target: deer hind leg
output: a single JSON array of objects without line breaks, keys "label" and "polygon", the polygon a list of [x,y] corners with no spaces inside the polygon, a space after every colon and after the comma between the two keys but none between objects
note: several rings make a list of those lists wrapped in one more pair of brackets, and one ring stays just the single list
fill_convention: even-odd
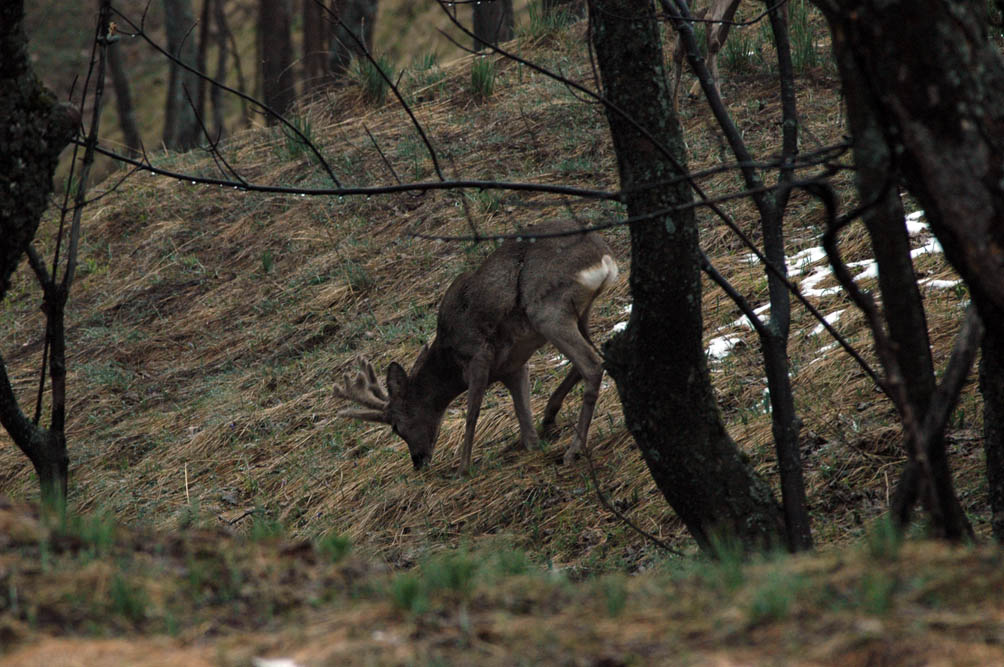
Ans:
[{"label": "deer hind leg", "polygon": [[559,386],[552,394],[549,399],[545,409],[541,425],[542,432],[549,432],[554,428],[556,416],[560,409],[566,396],[571,390],[582,378],[582,376],[577,367],[573,365],[567,375]]},{"label": "deer hind leg", "polygon": [[[556,417],[567,395],[583,377],[578,367],[573,364],[570,371],[560,385],[551,395],[546,406],[541,427],[543,432],[547,432],[553,429]],[[591,340],[588,329],[588,324],[590,309],[588,309],[578,318],[578,331],[590,347],[594,347]]]},{"label": "deer hind leg", "polygon": [[556,348],[570,360],[584,382],[582,405],[573,442],[564,455],[564,463],[569,465],[587,444],[588,432],[598,395],[603,371],[601,358],[580,328],[584,328],[577,318],[569,317],[542,322],[539,330]]},{"label": "deer hind leg", "polygon": [[511,394],[520,430],[520,444],[522,448],[527,449],[535,448],[539,445],[538,437],[534,429],[530,404],[529,373],[528,368],[525,363],[520,369],[511,375],[500,378]]}]

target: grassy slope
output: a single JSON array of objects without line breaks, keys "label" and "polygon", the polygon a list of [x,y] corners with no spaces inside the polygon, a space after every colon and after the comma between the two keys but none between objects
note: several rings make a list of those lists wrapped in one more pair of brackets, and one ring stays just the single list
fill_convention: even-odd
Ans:
[{"label": "grassy slope", "polygon": [[[663,564],[664,558],[599,508],[583,470],[558,465],[578,398],[571,396],[559,438],[540,452],[510,452],[517,431],[503,390],[490,391],[481,417],[472,479],[457,478],[453,468],[464,422],[460,403],[448,413],[432,469],[417,475],[388,429],[339,421],[329,384],[362,352],[383,368],[390,359],[410,359],[433,330],[436,302],[453,276],[480,261],[490,247],[411,240],[406,232],[466,233],[468,213],[483,231],[494,231],[568,213],[565,201],[545,196],[435,193],[364,199],[285,198],[137,177],[89,210],[80,283],[72,298],[70,346],[72,497],[75,513],[107,512],[141,537],[105,539],[101,528],[73,529],[69,547],[40,529],[6,551],[0,573],[21,604],[6,610],[0,630],[16,640],[60,634],[176,633],[171,650],[200,639],[221,654],[289,650],[317,660],[356,648],[382,662],[436,657],[438,651],[478,650],[479,659],[504,663],[506,654],[654,659],[754,659],[761,651],[813,660],[908,656],[910,651],[986,651],[1000,620],[999,555],[993,551],[949,552],[936,547],[910,547],[908,571],[838,547],[858,538],[883,507],[901,461],[890,407],[843,354],[818,352],[828,341],[806,333],[815,325],[797,308],[791,353],[803,430],[809,499],[823,556],[752,569],[738,584],[728,572],[679,573],[702,565]],[[495,98],[479,106],[468,93],[469,60],[434,71],[405,78],[447,171],[475,178],[551,181],[614,189],[614,164],[601,111],[524,68],[503,64]],[[367,108],[352,90],[308,110],[309,127],[344,183],[375,184],[393,180],[362,130],[368,126],[402,178],[433,178],[430,162],[404,115],[395,107]],[[692,549],[679,522],[655,491],[631,445],[612,386],[599,401],[592,441],[603,489],[640,524],[685,549]],[[764,475],[775,471],[755,339],[739,330],[745,342],[713,370],[731,432]],[[432,611],[414,615],[395,607],[384,563],[396,569],[422,563],[418,578],[429,581],[450,546],[477,554],[522,551],[535,563],[514,576],[505,565],[483,564],[499,583],[432,595]],[[226,155],[255,181],[322,186],[326,182],[312,161],[275,131],[235,136]],[[24,271],[1,313],[7,359],[19,391],[29,396],[40,347],[36,300]],[[961,495],[980,533],[986,533],[986,500],[980,473],[978,398],[970,385],[954,423],[951,442]],[[754,73],[726,84],[725,92],[753,150],[764,156],[775,146],[779,104],[769,78]],[[806,149],[842,135],[834,78],[819,69],[799,80]],[[237,542],[211,532],[266,533],[279,524],[290,539],[317,538],[333,530],[351,537],[358,560],[335,568],[320,563],[309,546],[294,550]],[[721,225],[705,218],[702,238],[710,256],[758,304],[766,297],[762,273]],[[588,81],[581,23],[566,34],[520,42],[525,51],[554,68]],[[945,360],[964,294],[933,289],[927,293],[936,358]],[[711,167],[723,156],[701,106],[684,108],[692,169]],[[15,497],[32,497],[34,484],[21,456],[7,444],[0,447],[0,488]],[[788,232],[791,254],[816,243],[818,213],[796,196]],[[625,280],[602,300],[594,317],[594,338],[604,341],[629,301]],[[538,413],[562,371],[547,349],[532,360],[533,400]],[[731,331],[738,312],[710,285],[705,296],[708,338]],[[112,592],[116,577],[147,593],[139,614]],[[847,312],[838,325],[862,350],[868,347],[859,318]],[[611,205],[575,204],[572,210],[588,221],[618,213]],[[165,164],[212,173],[212,165],[190,156],[165,158]],[[575,585],[538,571],[559,569],[575,576],[613,573]],[[756,220],[748,204],[738,203],[731,212],[755,236]],[[948,275],[937,256],[917,261],[925,276]],[[865,238],[847,239],[850,260],[868,257]],[[606,235],[627,270],[625,232]],[[731,176],[705,179],[711,193],[737,187]],[[198,574],[203,555],[220,569],[219,578]],[[977,615],[967,606],[966,595],[987,600]],[[824,298],[825,313],[844,306],[840,297]],[[624,580],[617,573],[654,569],[655,573]],[[359,590],[330,583],[339,577],[355,580]],[[112,642],[107,650],[135,650]],[[878,570],[889,578],[868,583]],[[209,612],[192,609],[209,599]]]}]

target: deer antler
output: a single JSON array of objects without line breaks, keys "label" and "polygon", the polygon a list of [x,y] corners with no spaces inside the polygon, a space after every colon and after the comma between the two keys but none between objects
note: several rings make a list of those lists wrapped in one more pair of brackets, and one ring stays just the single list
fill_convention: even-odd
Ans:
[{"label": "deer antler", "polygon": [[355,360],[358,368],[354,377],[349,373],[345,373],[343,377],[343,387],[335,383],[334,392],[336,396],[355,402],[363,407],[349,407],[343,408],[338,412],[339,416],[362,419],[368,421],[387,422],[385,415],[385,409],[389,400],[386,390],[377,378],[373,365],[366,359],[360,356]]}]

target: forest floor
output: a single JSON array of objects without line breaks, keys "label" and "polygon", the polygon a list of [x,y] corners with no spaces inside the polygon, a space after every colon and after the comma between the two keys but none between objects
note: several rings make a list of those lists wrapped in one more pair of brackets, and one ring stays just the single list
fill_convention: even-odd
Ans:
[{"label": "forest floor", "polygon": [[[393,359],[407,364],[434,332],[437,302],[454,276],[477,265],[494,246],[491,242],[436,242],[414,236],[505,233],[540,220],[572,216],[591,224],[624,217],[619,204],[495,190],[358,197],[306,197],[250,192],[167,179],[117,173],[97,190],[115,190],[86,209],[79,270],[68,313],[70,504],[66,517],[39,517],[33,475],[15,446],[0,442],[0,665],[185,664],[247,665],[278,657],[300,664],[1004,664],[1004,567],[990,537],[978,391],[971,378],[951,422],[948,445],[959,495],[978,535],[978,545],[954,548],[926,542],[921,518],[901,545],[881,519],[904,459],[895,411],[859,366],[840,350],[801,305],[793,308],[790,353],[816,551],[810,555],[766,557],[744,565],[727,547],[722,562],[705,561],[650,479],[627,431],[614,385],[605,379],[590,438],[598,488],[584,463],[561,466],[581,392],[569,396],[557,436],[532,452],[519,451],[509,398],[501,388],[490,389],[481,414],[470,477],[455,471],[465,414],[459,401],[448,411],[432,465],[418,474],[389,428],[340,420],[331,387],[362,353],[381,370]],[[613,191],[617,172],[602,109],[530,68],[496,59],[492,93],[473,90],[474,57],[440,65],[430,61],[402,72],[401,85],[447,177],[542,182]],[[368,100],[361,84],[326,93],[294,113],[297,126],[317,144],[341,183],[369,185],[438,178],[428,150],[399,106]],[[752,465],[778,490],[770,421],[756,336],[728,298],[707,280],[704,286],[706,345],[723,418]],[[875,363],[864,321],[837,288],[818,251],[822,213],[810,197],[795,192],[785,227],[789,275],[869,363]],[[724,97],[754,156],[767,161],[779,146],[780,100],[761,45],[734,37],[744,58],[723,57]],[[322,189],[332,181],[302,144],[276,128],[253,128],[228,137],[221,151],[247,181]],[[908,200],[915,267],[922,286],[936,365],[945,364],[968,296]],[[43,346],[37,293],[24,267],[0,310],[2,350],[19,397],[32,404]],[[803,155],[839,142],[846,133],[836,74],[824,58],[800,67],[797,84]],[[689,164],[712,197],[741,189],[703,102],[682,99]],[[700,208],[702,246],[715,265],[759,309],[767,300],[763,267],[725,225]],[[523,56],[589,85],[592,79],[583,23],[523,34],[511,45]],[[595,305],[592,338],[601,346],[628,316],[630,255],[626,229],[604,231],[625,276]],[[564,361],[548,346],[530,361],[535,415],[564,373]],[[842,236],[842,251],[867,289],[876,285],[867,235],[854,226]],[[218,165],[198,152],[150,155],[161,168],[217,178]],[[598,491],[632,520],[684,554],[665,553],[602,508]],[[759,220],[747,199],[721,204],[750,238],[760,239]],[[44,220],[37,247],[51,255],[57,219]],[[834,180],[847,206],[853,203],[850,173]]]}]

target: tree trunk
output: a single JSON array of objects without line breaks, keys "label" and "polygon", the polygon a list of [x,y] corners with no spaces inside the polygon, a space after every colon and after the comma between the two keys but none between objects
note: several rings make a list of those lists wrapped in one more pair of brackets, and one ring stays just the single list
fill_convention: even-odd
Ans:
[{"label": "tree trunk", "polygon": [[[0,190],[0,301],[10,286],[10,278],[35,235],[52,189],[52,177],[61,151],[76,134],[80,118],[77,110],[56,102],[51,93],[42,86],[31,69],[23,27],[24,13],[22,0],[10,0],[0,4],[0,61],[5,65],[0,70],[0,173],[5,175],[5,185]],[[68,463],[63,436],[38,427],[21,411],[7,375],[2,356],[0,356],[0,422],[15,443],[33,463],[39,475],[44,501],[59,504],[65,499]]]},{"label": "tree trunk", "polygon": [[[276,113],[283,114],[291,108],[295,100],[295,85],[293,65],[293,52],[291,38],[291,17],[289,0],[260,0],[260,9],[258,30],[260,47],[260,62],[263,100],[266,106]],[[271,125],[277,120],[269,114],[265,121]]]},{"label": "tree trunk", "polygon": [[139,155],[142,144],[136,120],[128,78],[121,60],[121,42],[109,44],[108,55],[108,63],[115,91],[116,105],[120,127],[123,133],[123,142],[128,149],[128,155]]},{"label": "tree trunk", "polygon": [[979,370],[980,388],[984,402],[984,446],[985,450],[990,503],[992,515],[991,524],[994,538],[999,542],[1004,542],[1004,338],[1001,334],[1004,315],[994,307],[986,306],[981,313],[984,317],[990,309],[996,310],[991,317],[996,323],[998,335],[992,337],[989,333],[989,327],[983,343]]},{"label": "tree trunk", "polygon": [[[790,325],[790,297],[783,277],[786,271],[783,226],[783,219],[794,174],[793,166],[798,150],[798,128],[793,69],[791,61],[786,10],[767,0],[778,63],[778,74],[782,104],[781,166],[776,190],[768,193],[760,171],[751,166],[756,162],[722,102],[711,72],[702,59],[693,28],[685,13],[673,22],[691,66],[698,75],[712,111],[739,164],[747,188],[760,216],[764,251],[767,262],[775,271],[765,269],[770,298],[770,317],[765,323],[754,323],[760,341],[771,404],[772,431],[777,455],[788,548],[793,551],[806,550],[813,545],[799,447],[800,420],[795,411],[787,351]],[[664,13],[671,17],[680,15],[679,9],[668,0],[660,0]]]},{"label": "tree trunk", "polygon": [[475,4],[473,8],[474,51],[480,51],[493,45],[510,40],[514,34],[514,24],[512,0],[485,0]]},{"label": "tree trunk", "polygon": [[[208,74],[208,50],[212,32],[212,6],[216,0],[203,0],[199,22],[199,31],[196,69],[203,73]],[[199,77],[198,82],[198,94],[192,96],[196,101],[196,112],[199,118],[205,119],[208,83],[206,79]]]},{"label": "tree trunk", "polygon": [[334,76],[341,76],[347,71],[353,56],[358,56],[360,52],[356,41],[349,33],[364,43],[368,49],[372,50],[373,29],[378,5],[377,0],[336,0],[336,12],[341,21],[334,29],[329,55],[329,67]]},{"label": "tree trunk", "polygon": [[583,16],[585,11],[585,3],[580,0],[543,0],[542,5],[542,10],[545,15],[552,14],[562,11],[567,12],[570,16],[579,17]]},{"label": "tree trunk", "polygon": [[[186,151],[198,145],[201,131],[193,104],[197,101],[199,89],[199,77],[172,61],[170,65],[168,86],[165,107],[163,141],[166,147],[173,150]],[[167,49],[172,56],[192,68],[197,68],[196,38],[192,32],[195,25],[190,0],[163,0]]]},{"label": "tree trunk", "polygon": [[[226,24],[225,11],[222,0],[206,0],[212,2],[213,6],[214,35],[216,39],[217,57],[214,80],[220,84],[225,84],[227,71],[228,42],[227,37],[229,32]],[[222,96],[223,89],[219,86],[213,84],[209,91],[209,98],[212,111],[213,126],[212,135],[214,141],[218,141],[222,136],[224,131],[224,112]],[[239,72],[239,61],[236,61],[237,67]]]},{"label": "tree trunk", "polygon": [[660,39],[651,1],[641,0],[591,0],[590,30],[606,97],[617,109],[631,109],[631,117],[650,134],[646,137],[625,115],[606,107],[629,216],[653,216],[631,225],[632,270],[630,279],[633,307],[627,329],[606,346],[607,368],[617,384],[627,423],[658,487],[703,549],[714,551],[714,537],[735,536],[749,549],[769,548],[785,542],[783,517],[768,485],[751,470],[723,426],[711,386],[702,341],[700,255],[695,215],[690,207],[672,214],[655,214],[691,201],[690,187],[677,178],[686,170],[682,134],[666,83]]},{"label": "tree trunk", "polygon": [[[874,129],[867,135],[856,127],[855,143],[863,150],[894,156],[896,171],[881,178],[900,178],[921,203],[948,259],[966,282],[985,325],[983,376],[985,445],[988,452],[988,476],[991,498],[1004,498],[1004,479],[994,462],[1002,459],[1004,423],[993,374],[1000,370],[1000,351],[1004,337],[1004,149],[1004,63],[998,50],[986,38],[983,3],[962,3],[945,0],[918,0],[910,3],[873,0],[812,0],[826,15],[852,118],[863,114],[873,118]],[[952,487],[943,442],[930,453],[936,494],[945,498]],[[962,514],[952,491],[943,510]],[[947,527],[950,532],[965,531],[965,524]],[[915,395],[921,388],[908,387]]]},{"label": "tree trunk", "polygon": [[328,63],[328,48],[326,42],[327,31],[326,26],[331,19],[318,3],[318,0],[303,0],[302,9],[303,33],[302,51],[303,73],[303,90],[305,95],[312,89],[324,82],[328,75],[327,67]]}]

